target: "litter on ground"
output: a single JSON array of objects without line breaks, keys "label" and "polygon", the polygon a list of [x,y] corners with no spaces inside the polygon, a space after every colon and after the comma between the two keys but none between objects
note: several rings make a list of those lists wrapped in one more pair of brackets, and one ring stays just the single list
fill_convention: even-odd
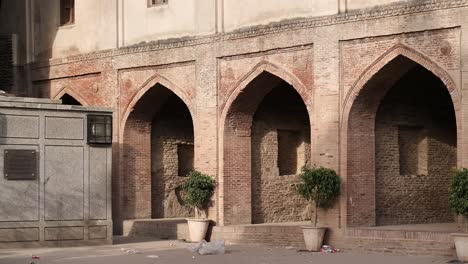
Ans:
[{"label": "litter on ground", "polygon": [[124,252],[128,254],[141,254],[140,251],[139,251],[135,249],[128,249],[122,248],[120,249],[123,253]]},{"label": "litter on ground", "polygon": [[336,249],[329,245],[323,245],[320,250],[320,252],[325,253],[335,253],[340,252],[340,249]]},{"label": "litter on ground", "polygon": [[221,239],[220,240],[216,240],[212,242],[208,242],[204,240],[200,242],[195,245],[188,248],[192,253],[197,253],[201,255],[209,255],[224,254],[225,252],[225,241]]}]

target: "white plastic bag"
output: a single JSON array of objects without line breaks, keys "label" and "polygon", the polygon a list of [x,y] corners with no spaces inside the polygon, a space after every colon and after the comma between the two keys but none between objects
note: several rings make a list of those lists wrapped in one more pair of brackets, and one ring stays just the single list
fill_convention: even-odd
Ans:
[{"label": "white plastic bag", "polygon": [[190,252],[194,253],[198,253],[199,249],[208,242],[204,240],[202,240],[202,241],[196,244],[197,245],[189,246],[188,248]]},{"label": "white plastic bag", "polygon": [[225,241],[221,239],[211,242],[207,242],[204,240],[200,242],[193,246],[189,247],[189,250],[193,253],[197,253],[201,255],[208,255],[225,254]]},{"label": "white plastic bag", "polygon": [[225,241],[221,239],[220,240],[216,240],[212,242],[204,244],[198,251],[200,255],[211,255],[224,254],[225,252]]}]

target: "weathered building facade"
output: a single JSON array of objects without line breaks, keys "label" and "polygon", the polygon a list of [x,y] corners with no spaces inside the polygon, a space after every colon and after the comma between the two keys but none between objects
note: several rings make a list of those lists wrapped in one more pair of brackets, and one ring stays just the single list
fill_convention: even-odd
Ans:
[{"label": "weathered building facade", "polygon": [[[343,180],[341,197],[332,209],[321,212],[321,221],[333,229],[332,237],[343,237],[347,228],[365,226],[440,223],[456,221],[447,203],[450,170],[455,167],[468,166],[467,133],[464,129],[468,109],[464,91],[468,81],[464,73],[468,70],[468,0],[374,1],[340,0],[333,1],[233,0],[192,1],[182,0],[155,1],[105,0],[100,1],[84,0],[74,2],[73,23],[59,26],[60,0],[46,7],[29,0],[25,4],[30,16],[25,36],[29,40],[26,64],[29,87],[24,93],[37,97],[54,98],[73,97],[77,104],[114,107],[113,165],[113,219],[116,234],[121,232],[123,220],[134,219],[183,217],[191,214],[181,203],[179,186],[187,172],[194,168],[213,175],[218,183],[209,216],[220,226],[241,224],[302,221],[310,218],[307,203],[294,193],[293,186],[303,165],[316,165],[336,168]],[[0,11],[9,5],[7,0]]]}]

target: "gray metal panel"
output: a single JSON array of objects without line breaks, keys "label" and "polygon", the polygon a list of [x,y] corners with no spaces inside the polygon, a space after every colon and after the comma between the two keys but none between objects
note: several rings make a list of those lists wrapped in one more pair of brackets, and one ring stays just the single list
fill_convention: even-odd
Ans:
[{"label": "gray metal panel", "polygon": [[0,229],[0,242],[19,242],[34,241],[38,241],[39,239],[39,228],[13,228],[3,229],[4,228]]},{"label": "gray metal panel", "polygon": [[79,140],[84,139],[84,118],[59,117],[52,117],[48,116],[50,117],[46,117],[46,123],[45,128],[46,126],[45,137],[48,139],[74,139]]},{"label": "gray metal panel", "polygon": [[84,227],[82,226],[77,226],[75,227],[49,227],[44,229],[45,236],[45,240],[48,241],[72,240],[83,240],[84,238]]},{"label": "gray metal panel", "polygon": [[57,146],[45,146],[45,220],[82,220],[84,217],[84,166],[83,147]]},{"label": "gray metal panel", "polygon": [[0,221],[39,221],[39,179],[24,181],[11,181],[6,179],[3,174],[4,169],[3,154],[5,149],[32,149],[38,151],[38,146],[32,145],[0,145],[0,214]]},{"label": "gray metal panel", "polygon": [[89,239],[106,239],[107,237],[107,226],[90,226],[89,229]]},{"label": "gray metal panel", "polygon": [[99,147],[90,147],[89,152],[89,191],[90,189],[89,196],[90,194],[89,201],[89,215],[90,219],[101,220],[105,220],[107,212],[107,148]]},{"label": "gray metal panel", "polygon": [[12,138],[28,138],[39,139],[39,117],[30,115],[5,115],[1,114],[0,117],[0,137],[7,138],[5,137]]}]

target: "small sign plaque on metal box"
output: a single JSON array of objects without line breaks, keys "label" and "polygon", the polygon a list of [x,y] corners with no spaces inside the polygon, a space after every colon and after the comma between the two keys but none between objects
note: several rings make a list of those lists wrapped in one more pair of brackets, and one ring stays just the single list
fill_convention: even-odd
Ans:
[{"label": "small sign plaque on metal box", "polygon": [[37,159],[36,150],[10,149],[4,151],[4,177],[9,180],[32,180],[36,179],[37,169]]}]

